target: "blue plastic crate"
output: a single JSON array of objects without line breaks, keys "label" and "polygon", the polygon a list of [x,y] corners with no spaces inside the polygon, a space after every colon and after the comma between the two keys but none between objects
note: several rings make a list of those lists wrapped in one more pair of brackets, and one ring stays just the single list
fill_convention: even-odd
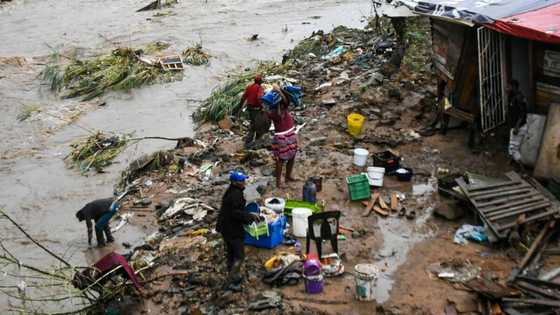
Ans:
[{"label": "blue plastic crate", "polygon": [[269,224],[269,236],[261,236],[257,239],[253,238],[249,234],[245,233],[245,238],[244,243],[255,247],[271,249],[274,248],[283,242],[284,235],[284,231],[286,224],[286,216],[282,216],[272,224]]}]

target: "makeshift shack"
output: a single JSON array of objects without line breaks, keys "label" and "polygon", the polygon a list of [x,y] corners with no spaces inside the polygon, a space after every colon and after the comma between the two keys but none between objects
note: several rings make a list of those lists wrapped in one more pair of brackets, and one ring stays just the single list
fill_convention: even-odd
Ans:
[{"label": "makeshift shack", "polygon": [[[477,133],[487,134],[508,122],[508,83],[515,79],[519,84],[519,89],[526,98],[528,112],[543,115],[541,120],[545,120],[546,116],[560,99],[560,0],[503,0],[485,1],[463,0],[449,1],[437,0],[425,1],[399,1],[418,14],[428,16],[431,21],[433,61],[438,77],[438,98],[440,102],[442,129],[445,130],[451,118],[469,123]],[[553,153],[546,149],[547,165],[537,173],[542,176],[549,175],[548,169],[559,170],[560,160],[560,147],[557,139],[547,139],[543,138],[541,142],[556,148]],[[559,134],[560,130],[547,130],[559,126],[549,118],[543,134]],[[537,135],[542,138],[542,129]]]}]

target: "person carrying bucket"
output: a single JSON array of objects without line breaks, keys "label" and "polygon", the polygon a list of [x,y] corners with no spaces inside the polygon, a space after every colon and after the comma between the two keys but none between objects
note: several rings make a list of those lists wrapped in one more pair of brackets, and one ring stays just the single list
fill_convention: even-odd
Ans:
[{"label": "person carrying bucket", "polygon": [[232,171],[229,176],[230,184],[222,199],[222,203],[217,220],[216,230],[222,234],[226,251],[226,262],[228,273],[225,288],[232,291],[240,291],[243,278],[241,274],[241,267],[245,257],[244,248],[244,237],[245,233],[243,225],[250,224],[261,219],[259,215],[245,211],[245,207],[246,201],[244,197],[245,181],[247,177],[244,173],[237,171]]},{"label": "person carrying bucket", "polygon": [[293,117],[288,110],[288,108],[292,99],[285,90],[276,85],[274,85],[272,90],[262,97],[263,102],[267,108],[269,117],[273,122],[275,130],[275,134],[272,143],[273,156],[276,161],[276,171],[275,169],[277,187],[282,187],[282,169],[284,164],[286,164],[285,182],[296,181],[292,174],[295,162],[295,158],[298,148],[298,139],[295,130],[295,125]]},{"label": "person carrying bucket", "polygon": [[75,214],[79,222],[86,220],[88,239],[88,243],[91,247],[92,233],[93,226],[91,221],[95,221],[95,231],[98,247],[102,247],[106,245],[105,236],[108,243],[114,242],[114,239],[111,233],[109,223],[110,219],[114,216],[120,207],[119,203],[113,198],[107,198],[95,200],[87,204]]}]

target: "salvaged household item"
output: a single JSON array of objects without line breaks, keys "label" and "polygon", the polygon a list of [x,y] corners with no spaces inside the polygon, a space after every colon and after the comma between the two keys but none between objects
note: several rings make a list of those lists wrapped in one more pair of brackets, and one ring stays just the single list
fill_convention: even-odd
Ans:
[{"label": "salvaged household item", "polygon": [[276,212],[277,213],[283,213],[286,202],[284,199],[276,197],[270,197],[272,198],[267,198],[265,201],[265,206],[270,209]]},{"label": "salvaged household item", "polygon": [[284,214],[288,216],[292,216],[292,210],[296,208],[305,208],[310,209],[313,213],[317,213],[322,211],[323,207],[321,205],[299,200],[294,200],[288,199],[290,200],[286,200],[286,203],[284,209]]},{"label": "salvaged household item", "polygon": [[348,131],[347,129],[348,133],[354,137],[356,137],[360,135],[365,121],[365,117],[361,115],[356,113],[353,113],[347,116]]},{"label": "salvaged household item", "polygon": [[303,191],[302,193],[304,202],[305,201],[311,203],[316,203],[316,198],[317,188],[314,182],[310,179],[308,179],[305,183],[303,187]]},{"label": "salvaged household item", "polygon": [[305,292],[309,294],[315,294],[323,292],[324,280],[322,273],[320,261],[314,257],[309,257],[305,262],[303,266],[303,274],[305,285]]},{"label": "salvaged household item", "polygon": [[375,299],[375,293],[376,285],[378,270],[376,266],[372,264],[359,264],[354,267],[355,287],[356,299],[362,301],[371,301]]},{"label": "salvaged household item", "polygon": [[381,167],[377,167],[373,166],[375,167],[368,167],[367,170],[367,175],[369,182],[369,186],[382,187],[383,185],[384,176],[385,172],[385,168]]},{"label": "salvaged household item", "polygon": [[498,238],[506,238],[510,229],[522,224],[538,220],[548,219],[558,214],[559,210],[555,207],[551,207],[551,201],[539,191],[514,172],[505,173],[507,180],[493,181],[490,183],[485,183],[479,180],[477,184],[468,184],[463,177],[457,178],[456,181],[462,191],[474,207],[479,216],[484,222]]},{"label": "salvaged household item", "polygon": [[273,222],[268,224],[267,228],[269,234],[261,236],[257,238],[253,237],[246,232],[245,237],[244,243],[255,247],[271,249],[274,248],[283,242],[284,236],[284,231],[286,224],[286,217],[282,215],[277,219]]},{"label": "salvaged household item", "polygon": [[362,173],[358,175],[352,175],[346,178],[350,200],[353,201],[367,199],[371,196],[371,194],[368,177]]},{"label": "salvaged household item", "polygon": [[362,167],[366,165],[367,163],[369,153],[367,150],[360,148],[356,148],[354,151],[354,153],[353,164],[359,167]]},{"label": "salvaged household item", "polygon": [[308,217],[308,228],[306,240],[306,253],[309,254],[311,241],[315,241],[318,257],[322,259],[322,245],[323,241],[330,241],[334,253],[338,253],[338,241],[337,237],[339,228],[340,211],[328,211],[312,215]]},{"label": "salvaged household item", "polygon": [[379,152],[374,154],[373,157],[373,165],[379,167],[384,167],[386,172],[391,172],[399,168],[401,158],[390,151],[382,151],[384,152]]},{"label": "salvaged household item", "polygon": [[402,168],[398,168],[395,172],[395,174],[398,180],[403,182],[407,182],[411,180],[413,175],[413,170],[410,168],[406,168],[400,167]]},{"label": "salvaged household item", "polygon": [[292,210],[293,224],[293,234],[297,237],[306,237],[307,231],[307,218],[312,215],[312,210],[307,208],[296,208]]}]

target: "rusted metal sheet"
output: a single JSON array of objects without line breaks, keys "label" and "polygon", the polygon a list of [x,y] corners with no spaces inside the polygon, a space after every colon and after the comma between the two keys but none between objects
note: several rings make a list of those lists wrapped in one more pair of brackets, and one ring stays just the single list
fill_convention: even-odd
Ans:
[{"label": "rusted metal sheet", "polygon": [[461,188],[478,213],[480,217],[492,230],[499,238],[507,238],[508,230],[519,225],[553,216],[559,213],[558,208],[554,207],[549,199],[514,172],[510,172],[505,174],[508,179],[499,183],[480,185],[474,185],[466,183],[462,177],[455,180]]}]

